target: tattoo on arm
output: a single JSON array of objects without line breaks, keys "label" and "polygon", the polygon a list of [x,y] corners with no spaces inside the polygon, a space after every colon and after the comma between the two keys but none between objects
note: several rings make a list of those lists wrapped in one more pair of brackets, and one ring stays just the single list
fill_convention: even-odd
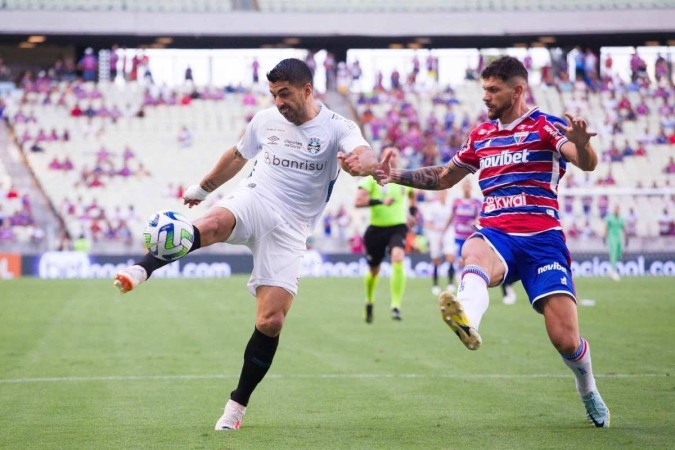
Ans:
[{"label": "tattoo on arm", "polygon": [[441,189],[441,172],[447,168],[440,167],[425,167],[414,170],[405,170],[392,173],[392,182],[399,184],[409,186],[416,188],[431,190],[436,190]]},{"label": "tattoo on arm", "polygon": [[210,180],[208,180],[201,185],[201,186],[205,191],[210,192],[214,191],[218,186],[217,184]]}]

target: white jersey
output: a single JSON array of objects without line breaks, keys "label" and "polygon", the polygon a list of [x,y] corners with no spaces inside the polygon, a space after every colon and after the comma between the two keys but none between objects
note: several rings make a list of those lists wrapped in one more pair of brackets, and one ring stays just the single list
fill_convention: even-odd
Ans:
[{"label": "white jersey", "polygon": [[451,214],[452,203],[450,202],[442,203],[436,199],[427,203],[425,208],[422,210],[425,223],[430,230],[438,232],[444,231]]},{"label": "white jersey", "polygon": [[252,173],[241,182],[251,187],[275,209],[279,212],[297,229],[309,232],[313,230],[329,199],[335,182],[339,173],[338,152],[348,153],[360,146],[369,146],[355,123],[337,114],[320,104],[321,110],[315,118],[299,126],[289,123],[275,107],[262,110],[253,117],[236,147],[246,160],[256,158]]}]

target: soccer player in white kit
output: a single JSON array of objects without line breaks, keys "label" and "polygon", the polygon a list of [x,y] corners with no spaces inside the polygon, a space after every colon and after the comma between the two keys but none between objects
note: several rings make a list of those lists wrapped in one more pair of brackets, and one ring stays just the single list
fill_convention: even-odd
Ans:
[{"label": "soccer player in white kit", "polygon": [[[355,123],[331,111],[314,98],[311,70],[299,59],[284,59],[267,74],[269,88],[276,106],[258,112],[252,119],[239,143],[225,152],[210,172],[196,185],[190,186],[184,193],[184,203],[190,207],[200,204],[212,192],[239,172],[249,159],[256,158],[253,170],[230,195],[212,207],[205,215],[194,222],[195,234],[192,250],[219,242],[245,245],[252,250],[254,267],[247,287],[257,301],[256,325],[244,353],[244,361],[237,388],[231,393],[223,414],[216,424],[216,430],[239,429],[250,397],[271,366],[286,315],[297,292],[300,265],[306,248],[306,243],[326,205],[341,168],[353,176],[371,175],[377,166],[376,156]],[[119,271],[114,282],[123,294],[147,280],[153,271],[167,264],[148,253],[138,263]]]},{"label": "soccer player in white kit", "polygon": [[454,277],[454,272],[453,257],[456,251],[455,246],[453,230],[447,226],[448,220],[450,216],[452,203],[447,201],[447,190],[441,190],[434,193],[435,195],[424,210],[425,228],[425,234],[429,243],[429,252],[433,267],[432,280],[432,294],[437,296],[443,291],[439,286],[439,280],[438,269],[442,263],[442,259],[446,259],[448,266],[448,283],[447,290],[451,291],[455,289],[452,284]]}]

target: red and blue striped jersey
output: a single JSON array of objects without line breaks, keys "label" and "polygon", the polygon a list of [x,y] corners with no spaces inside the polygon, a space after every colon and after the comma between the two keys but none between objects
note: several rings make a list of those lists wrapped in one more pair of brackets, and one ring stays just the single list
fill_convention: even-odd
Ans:
[{"label": "red and blue striped jersey", "polygon": [[461,197],[454,200],[452,207],[452,213],[454,213],[453,221],[454,227],[455,238],[465,240],[474,233],[473,225],[481,211],[481,201],[475,198],[465,198]]},{"label": "red and blue striped jersey", "polygon": [[561,152],[561,146],[569,140],[555,127],[554,123],[566,124],[560,118],[540,112],[536,106],[514,122],[502,127],[497,120],[486,122],[473,129],[463,147],[453,158],[453,163],[474,173],[479,170],[479,184],[484,196],[479,226],[495,228],[510,234],[528,235],[561,228],[557,195],[558,184],[566,170],[566,161]]}]

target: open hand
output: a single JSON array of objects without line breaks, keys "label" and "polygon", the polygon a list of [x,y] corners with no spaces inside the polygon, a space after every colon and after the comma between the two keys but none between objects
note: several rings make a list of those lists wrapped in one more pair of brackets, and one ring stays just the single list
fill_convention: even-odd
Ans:
[{"label": "open hand", "polygon": [[380,163],[379,162],[376,169],[374,172],[373,176],[379,185],[384,185],[391,182],[391,165],[390,160],[392,156],[392,152],[387,152]]},{"label": "open hand", "polygon": [[579,147],[583,147],[589,142],[591,137],[596,136],[597,132],[590,132],[586,129],[588,125],[586,120],[580,117],[574,117],[566,112],[565,115],[570,125],[566,126],[559,123],[555,123],[554,126],[564,134],[568,139],[571,142]]}]

